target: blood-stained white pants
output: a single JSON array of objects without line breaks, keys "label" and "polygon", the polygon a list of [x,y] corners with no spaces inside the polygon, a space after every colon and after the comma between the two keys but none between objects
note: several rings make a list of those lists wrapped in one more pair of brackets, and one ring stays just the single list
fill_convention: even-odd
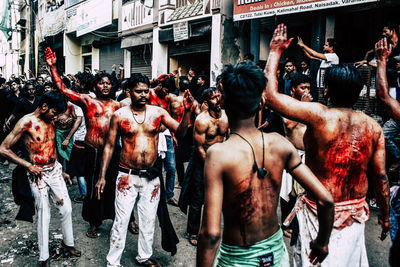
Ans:
[{"label": "blood-stained white pants", "polygon": [[107,266],[120,266],[120,262],[125,245],[127,230],[132,210],[138,197],[137,207],[138,211],[139,234],[138,241],[138,255],[136,258],[138,262],[143,262],[150,258],[153,252],[152,248],[155,225],[155,221],[160,195],[160,181],[158,177],[151,180],[141,176],[119,172],[116,183],[115,212],[115,218],[110,235],[110,249],[107,258]]},{"label": "blood-stained white pants", "polygon": [[72,224],[72,210],[71,203],[66,185],[62,175],[62,165],[58,162],[53,163],[55,164],[43,166],[43,170],[41,174],[41,179],[38,180],[38,184],[35,183],[34,179],[30,179],[30,187],[35,200],[35,207],[37,215],[37,229],[39,252],[39,261],[46,261],[49,257],[49,248],[48,244],[49,240],[49,228],[51,213],[49,200],[49,196],[51,197],[53,202],[59,211],[61,218],[61,227],[63,235],[63,240],[66,246],[74,246],[74,242]]}]

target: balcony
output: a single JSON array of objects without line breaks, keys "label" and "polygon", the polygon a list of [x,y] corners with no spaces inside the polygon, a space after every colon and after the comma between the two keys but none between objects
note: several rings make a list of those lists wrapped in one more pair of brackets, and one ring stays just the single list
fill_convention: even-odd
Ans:
[{"label": "balcony", "polygon": [[42,41],[44,37],[49,36],[53,36],[61,32],[65,29],[66,22],[65,17],[65,9],[64,4],[56,9],[51,10],[53,11],[45,10],[40,10],[39,13],[41,13],[39,17],[38,23],[41,30],[40,35],[40,41]]}]

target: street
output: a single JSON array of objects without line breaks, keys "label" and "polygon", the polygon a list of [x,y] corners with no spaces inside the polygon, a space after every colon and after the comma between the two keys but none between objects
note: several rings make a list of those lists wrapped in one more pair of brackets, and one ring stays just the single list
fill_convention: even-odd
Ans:
[{"label": "street", "polygon": [[[36,229],[36,225],[28,222],[16,221],[15,217],[19,207],[14,203],[11,191],[11,172],[15,165],[4,166],[0,163],[0,238],[1,242],[0,257],[1,266],[38,266],[38,253]],[[80,216],[82,204],[72,202],[74,235],[76,247],[82,251],[82,256],[78,258],[69,257],[67,253],[61,249],[60,244],[62,239],[57,210],[52,206],[52,216],[50,226],[50,239],[49,243],[51,262],[51,266],[105,266],[109,245],[109,232],[113,222],[109,220],[104,222],[100,229],[101,236],[96,239],[91,239],[85,236],[88,225]],[[186,229],[186,216],[176,207],[168,205],[171,218],[180,241],[177,254],[172,257],[161,249],[161,242],[160,229],[157,224],[154,242],[154,257],[164,266],[195,266],[195,247],[189,244],[183,236]],[[388,266],[388,253],[391,242],[389,237],[381,243],[379,239],[380,233],[380,227],[377,223],[378,212],[371,210],[370,220],[366,224],[365,232],[367,249],[370,266],[377,267]],[[128,232],[125,250],[121,262],[122,266],[135,266],[135,257],[137,253],[137,236]],[[71,200],[80,194],[76,184],[68,188]],[[284,238],[290,254],[292,250],[288,245],[288,239]],[[175,197],[179,197],[179,190],[175,190]]]}]

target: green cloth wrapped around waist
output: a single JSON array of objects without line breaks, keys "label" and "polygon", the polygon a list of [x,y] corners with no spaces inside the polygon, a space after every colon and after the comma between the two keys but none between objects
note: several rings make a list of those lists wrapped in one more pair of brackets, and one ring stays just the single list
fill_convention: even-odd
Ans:
[{"label": "green cloth wrapped around waist", "polygon": [[71,129],[56,129],[56,142],[57,150],[59,155],[66,160],[68,160],[70,159],[70,155],[73,147],[73,138],[71,138],[66,148],[64,149],[62,149],[62,144],[68,135]]},{"label": "green cloth wrapped around waist", "polygon": [[214,264],[215,267],[236,267],[251,266],[260,267],[260,257],[267,255],[273,255],[273,265],[269,266],[274,266],[285,267],[290,266],[289,261],[287,250],[283,241],[283,236],[282,231],[280,228],[275,234],[268,238],[262,241],[260,241],[250,246],[245,247],[241,246],[233,246],[227,245],[221,242],[218,254],[216,260]]}]

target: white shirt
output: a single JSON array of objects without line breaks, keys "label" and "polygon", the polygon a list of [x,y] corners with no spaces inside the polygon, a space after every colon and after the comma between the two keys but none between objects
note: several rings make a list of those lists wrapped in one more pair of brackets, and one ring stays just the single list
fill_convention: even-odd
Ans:
[{"label": "white shirt", "polygon": [[84,117],[82,109],[78,106],[74,104],[72,104],[74,107],[76,116],[78,117],[82,117],[82,121],[79,127],[75,133],[74,136],[74,140],[77,141],[83,141],[85,140],[86,132],[85,117]]},{"label": "white shirt", "polygon": [[[320,68],[319,68],[317,76],[317,87],[324,87],[324,73],[326,68],[330,67],[335,64],[339,64],[339,58],[336,53],[328,53],[324,54],[327,60],[321,60]],[[320,75],[322,79],[320,84]]]}]

